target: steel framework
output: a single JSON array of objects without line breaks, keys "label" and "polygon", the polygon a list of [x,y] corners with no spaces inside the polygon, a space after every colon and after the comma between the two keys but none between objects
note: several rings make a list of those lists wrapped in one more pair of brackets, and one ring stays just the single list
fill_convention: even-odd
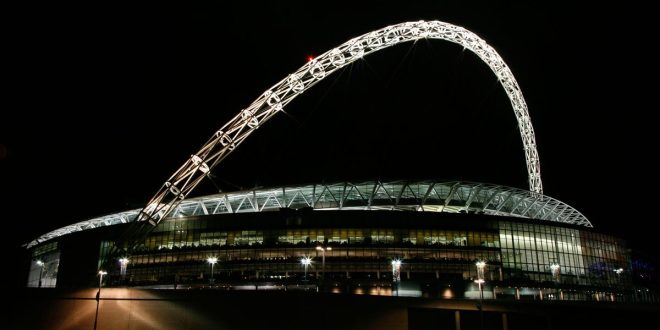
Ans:
[{"label": "steel framework", "polygon": [[530,190],[542,195],[542,184],[540,174],[540,166],[533,129],[522,93],[511,71],[495,50],[475,34],[461,27],[438,21],[419,21],[403,23],[386,27],[352,39],[308,62],[296,71],[274,85],[262,94],[251,104],[234,117],[219,130],[167,180],[138,216],[138,222],[147,221],[154,226],[176,209],[179,204],[201,181],[210,171],[261,125],[280,111],[296,97],[329,75],[366,55],[400,43],[422,39],[437,39],[456,43],[473,52],[488,65],[495,74],[509,97],[516,117],[523,143],[527,166]]},{"label": "steel framework", "polygon": [[[487,215],[522,218],[591,227],[592,225],[586,217],[573,207],[549,196],[521,189],[484,183],[449,181],[420,181],[414,182],[400,181],[390,182],[369,181],[356,183],[347,182],[259,189],[218,194],[187,199],[178,205],[173,211],[173,217],[205,216],[210,215],[278,211],[283,208],[299,209],[304,208],[312,208],[316,210],[341,210],[408,211],[452,213],[482,213]],[[81,231],[126,223],[134,223],[140,210],[136,209],[83,221],[63,227],[42,235],[27,244],[28,248],[58,237]]]}]

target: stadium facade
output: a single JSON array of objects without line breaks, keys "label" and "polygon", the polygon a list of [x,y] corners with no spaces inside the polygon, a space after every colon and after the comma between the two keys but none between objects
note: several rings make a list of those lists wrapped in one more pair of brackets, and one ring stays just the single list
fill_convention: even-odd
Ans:
[{"label": "stadium facade", "polygon": [[[115,262],[104,280],[108,285],[163,288],[198,288],[276,290],[314,290],[361,294],[480,298],[479,280],[483,280],[483,298],[594,300],[621,300],[631,289],[629,256],[623,240],[595,232],[590,223],[579,211],[556,199],[529,191],[496,185],[465,182],[374,182],[307,185],[226,193],[186,200],[129,255],[107,255],[118,234],[136,219],[140,210],[131,210],[72,224],[41,236],[28,244],[33,258],[27,284],[31,287],[67,287],[85,284],[91,285],[102,259],[109,258]],[[481,261],[486,263],[480,275],[477,263]],[[312,262],[307,266],[300,262],[308,258]],[[208,258],[218,258],[212,266]],[[124,266],[119,260],[125,257]]]}]

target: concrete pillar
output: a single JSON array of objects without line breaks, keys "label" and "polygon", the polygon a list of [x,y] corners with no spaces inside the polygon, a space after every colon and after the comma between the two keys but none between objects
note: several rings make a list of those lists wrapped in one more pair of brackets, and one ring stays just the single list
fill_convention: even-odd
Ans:
[{"label": "concrete pillar", "polygon": [[515,298],[516,300],[520,300],[520,291],[518,287],[516,287],[515,290]]},{"label": "concrete pillar", "polygon": [[410,271],[408,271],[410,270],[406,271],[406,275],[408,280],[410,279]]},{"label": "concrete pillar", "polygon": [[458,310],[456,311],[455,312],[455,330],[461,330],[460,313]]},{"label": "concrete pillar", "polygon": [[288,272],[287,270],[285,273],[285,278],[288,278],[289,277]]},{"label": "concrete pillar", "polygon": [[439,271],[437,270],[435,271],[436,279],[439,279]]},{"label": "concrete pillar", "polygon": [[543,290],[541,289],[539,289],[539,299],[542,300],[543,300]]},{"label": "concrete pillar", "polygon": [[380,271],[377,271],[376,274],[376,278],[379,279],[380,279]]},{"label": "concrete pillar", "polygon": [[502,328],[503,330],[507,330],[509,329],[508,324],[508,317],[506,313],[502,313]]},{"label": "concrete pillar", "polygon": [[349,279],[350,279],[350,275],[348,271],[346,271],[346,278]]}]

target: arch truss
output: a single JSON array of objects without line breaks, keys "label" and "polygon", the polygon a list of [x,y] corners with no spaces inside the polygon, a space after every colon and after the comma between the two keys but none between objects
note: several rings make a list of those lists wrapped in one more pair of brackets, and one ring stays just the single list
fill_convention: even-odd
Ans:
[{"label": "arch truss", "polygon": [[268,89],[246,108],[242,110],[219,130],[169,178],[147,205],[139,214],[138,221],[147,221],[155,226],[176,208],[181,202],[201,181],[206,175],[261,125],[281,110],[296,97],[332,73],[369,54],[400,43],[422,39],[438,39],[458,44],[473,52],[490,67],[497,77],[510,99],[518,124],[523,143],[527,166],[530,190],[536,193],[542,194],[542,184],[540,176],[540,166],[533,128],[522,93],[511,71],[495,50],[477,35],[461,27],[438,21],[419,21],[403,23],[386,27],[352,39],[310,61]]}]

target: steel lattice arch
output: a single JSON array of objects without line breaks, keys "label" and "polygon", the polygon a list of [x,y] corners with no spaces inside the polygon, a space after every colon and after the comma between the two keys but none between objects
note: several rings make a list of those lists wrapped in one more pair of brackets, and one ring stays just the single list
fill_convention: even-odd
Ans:
[{"label": "steel lattice arch", "polygon": [[[283,208],[312,208],[316,210],[372,210],[459,213],[481,213],[489,215],[514,217],[592,227],[588,219],[574,208],[554,198],[522,189],[490,184],[452,181],[444,182],[429,181],[411,182],[402,181],[390,182],[368,181],[370,182],[352,183],[320,184],[261,189],[219,194],[188,199],[179,204],[172,214],[173,217],[181,217],[223,214],[276,211]],[[135,221],[141,210],[137,209],[104,216],[76,223],[47,233],[37,238],[28,244],[29,248],[54,238],[76,232]]]},{"label": "steel lattice arch", "polygon": [[155,226],[177,208],[177,207],[210,171],[261,125],[280,111],[296,97],[334,72],[372,53],[401,43],[423,39],[434,39],[447,41],[458,44],[471,51],[487,64],[497,77],[509,98],[518,123],[526,159],[530,190],[539,194],[543,193],[539,161],[534,132],[523,95],[510,69],[496,51],[481,38],[462,27],[439,21],[419,21],[392,25],[354,38],[326,52],[309,62],[268,89],[246,108],[241,111],[212,136],[199,151],[190,157],[166,182],[140,213],[138,221],[147,221]]}]

